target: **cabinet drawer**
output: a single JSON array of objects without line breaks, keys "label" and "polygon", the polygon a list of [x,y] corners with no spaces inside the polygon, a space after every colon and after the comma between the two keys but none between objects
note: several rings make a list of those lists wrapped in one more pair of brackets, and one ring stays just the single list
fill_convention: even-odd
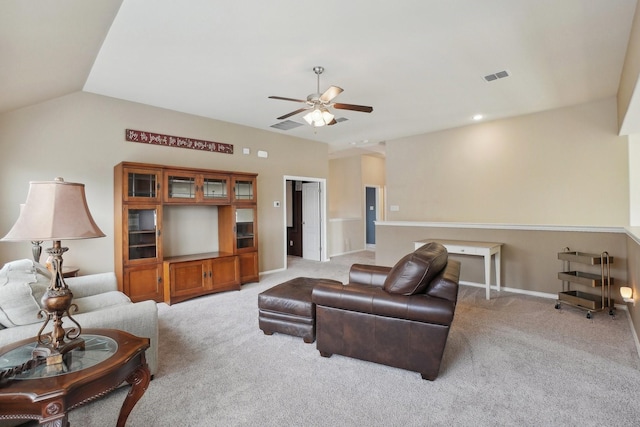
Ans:
[{"label": "cabinet drawer", "polygon": [[476,247],[463,246],[455,245],[451,245],[447,244],[446,247],[448,252],[454,254],[459,254],[478,255],[482,255],[486,250]]}]

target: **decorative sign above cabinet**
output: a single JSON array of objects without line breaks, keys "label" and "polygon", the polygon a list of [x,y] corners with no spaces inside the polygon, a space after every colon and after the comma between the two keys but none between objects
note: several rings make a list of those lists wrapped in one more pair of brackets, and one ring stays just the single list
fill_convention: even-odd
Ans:
[{"label": "decorative sign above cabinet", "polygon": [[196,150],[216,152],[228,154],[234,154],[233,145],[224,143],[209,141],[195,139],[183,137],[160,134],[138,130],[126,129],[125,135],[126,141],[149,144],[192,149]]}]

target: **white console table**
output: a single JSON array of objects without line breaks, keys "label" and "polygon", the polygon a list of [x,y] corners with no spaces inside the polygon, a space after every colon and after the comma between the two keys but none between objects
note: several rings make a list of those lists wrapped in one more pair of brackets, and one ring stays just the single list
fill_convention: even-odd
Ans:
[{"label": "white console table", "polygon": [[481,284],[472,282],[459,282],[463,284],[485,286],[486,290],[486,299],[490,300],[491,266],[491,261],[492,255],[494,255],[496,276],[496,288],[500,292],[501,282],[501,249],[502,243],[451,240],[429,239],[414,241],[415,249],[417,249],[428,242],[437,242],[445,246],[449,253],[484,257],[485,283]]}]

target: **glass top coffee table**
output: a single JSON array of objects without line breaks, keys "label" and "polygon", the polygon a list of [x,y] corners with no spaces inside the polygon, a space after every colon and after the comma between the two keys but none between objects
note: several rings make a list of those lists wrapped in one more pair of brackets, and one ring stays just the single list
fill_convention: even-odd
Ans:
[{"label": "glass top coffee table", "polygon": [[[41,425],[52,426],[68,426],[67,414],[70,410],[103,396],[116,388],[126,380],[132,387],[124,402],[116,426],[124,426],[130,412],[146,390],[150,380],[150,374],[145,357],[145,352],[149,345],[149,339],[137,337],[123,331],[104,329],[83,329],[84,350],[74,349],[65,355],[63,365],[52,365],[40,364],[0,384],[0,419],[37,419]],[[36,338],[31,338],[13,344],[0,349],[0,370],[20,365],[32,358],[32,352],[36,345]]]}]

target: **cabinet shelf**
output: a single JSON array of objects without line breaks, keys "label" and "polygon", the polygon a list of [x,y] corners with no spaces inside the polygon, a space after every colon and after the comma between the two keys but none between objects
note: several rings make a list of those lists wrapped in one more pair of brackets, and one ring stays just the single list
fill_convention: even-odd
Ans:
[{"label": "cabinet shelf", "polygon": [[602,310],[602,301],[600,296],[584,292],[573,290],[575,291],[566,291],[558,293],[559,300],[574,306],[584,308],[590,310]]},{"label": "cabinet shelf", "polygon": [[[562,282],[562,291],[558,293],[558,298],[555,308],[560,310],[562,302],[563,303],[587,310],[587,318],[591,318],[593,311],[599,311],[608,307],[610,309],[609,314],[614,315],[611,297],[611,287],[613,280],[610,275],[610,267],[613,262],[613,258],[605,251],[600,254],[596,254],[574,251],[570,251],[568,247],[565,250],[557,254],[558,259],[563,262],[563,271],[558,273],[558,277]],[[578,264],[593,266],[598,266],[600,270],[599,274],[571,269],[571,262]],[[578,285],[595,288],[600,288],[600,295],[584,292],[579,290],[571,289],[571,283]]]},{"label": "cabinet shelf", "polygon": [[608,264],[606,263],[613,264],[614,260],[612,256],[603,257],[602,254],[594,254],[575,251],[570,251],[566,252],[562,252],[558,253],[558,259],[563,261],[572,262],[589,265],[600,265],[601,263]]},{"label": "cabinet shelf", "polygon": [[[570,282],[587,286],[595,287],[599,287],[603,285],[603,280],[602,275],[598,274],[589,273],[580,271],[570,271],[566,272],[558,272],[558,279]],[[611,278],[611,283],[612,285],[615,279]]]}]

